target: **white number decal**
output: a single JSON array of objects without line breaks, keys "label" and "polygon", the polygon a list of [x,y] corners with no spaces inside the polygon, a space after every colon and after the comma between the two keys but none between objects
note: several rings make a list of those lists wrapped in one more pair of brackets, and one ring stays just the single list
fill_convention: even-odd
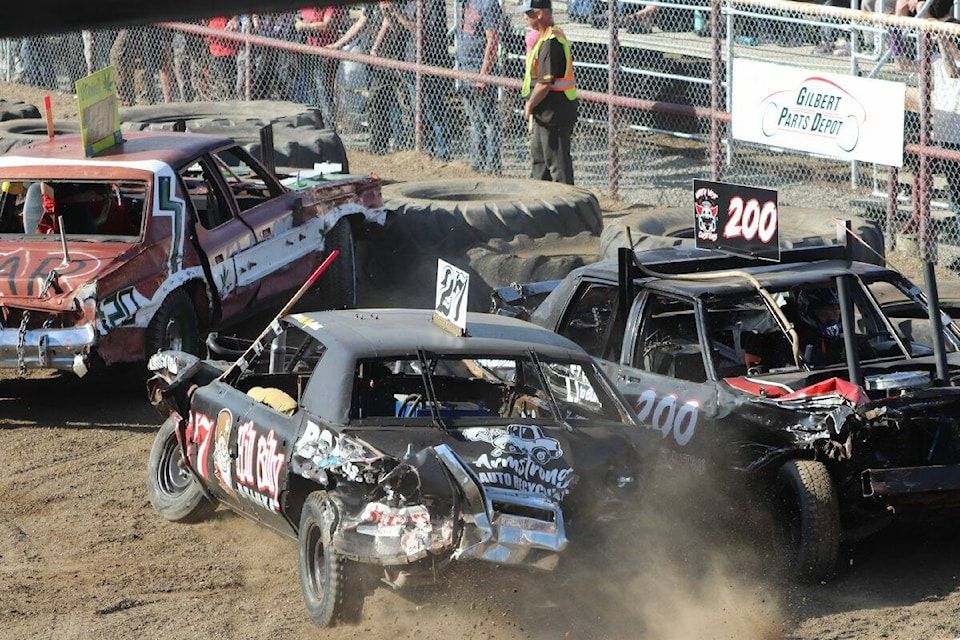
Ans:
[{"label": "white number decal", "polygon": [[731,198],[728,209],[728,220],[723,232],[724,238],[732,238],[743,237],[747,242],[758,236],[761,242],[768,243],[772,239],[777,228],[778,220],[778,212],[776,204],[772,201],[767,201],[762,205],[755,199],[751,199],[745,203],[739,196]]},{"label": "white number decal", "polygon": [[641,423],[648,428],[660,432],[661,436],[665,438],[672,433],[677,445],[684,446],[693,438],[699,416],[699,403],[695,401],[689,401],[677,407],[678,397],[672,394],[664,396],[657,401],[655,390],[645,390],[638,398],[635,404],[636,414]]},{"label": "white number decal", "polygon": [[741,236],[741,217],[743,213],[743,208],[744,204],[742,198],[738,197],[733,197],[730,201],[728,209],[728,216],[729,218],[724,230],[724,238],[731,238]]}]

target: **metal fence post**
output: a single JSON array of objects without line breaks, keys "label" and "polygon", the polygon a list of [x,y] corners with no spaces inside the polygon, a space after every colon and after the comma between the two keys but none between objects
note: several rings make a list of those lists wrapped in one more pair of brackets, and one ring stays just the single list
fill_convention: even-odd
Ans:
[{"label": "metal fence post", "polygon": [[[725,104],[727,113],[732,115],[732,85],[734,50],[734,16],[732,11],[728,11],[726,18],[726,32],[725,37],[727,50],[725,76]],[[726,165],[728,169],[733,166],[733,142],[729,127],[727,132],[726,159]],[[711,75],[713,83],[720,83],[720,78],[715,75]],[[720,45],[715,42],[713,47],[717,49]],[[712,23],[710,28],[713,29]],[[719,39],[719,35],[715,36]]]},{"label": "metal fence post", "polygon": [[423,140],[423,74],[419,66],[423,61],[424,27],[423,21],[424,11],[424,0],[417,0],[416,5],[415,61],[418,66],[415,76],[414,101],[414,138],[416,152],[422,152],[424,147]]},{"label": "metal fence post", "polygon": [[617,93],[619,72],[619,49],[617,15],[617,0],[608,0],[608,20],[609,30],[607,94],[611,99],[607,102],[608,120],[607,134],[608,138],[608,192],[611,198],[619,198],[619,176],[618,129],[618,114],[617,107],[612,99]]},{"label": "metal fence post", "polygon": [[899,188],[899,169],[895,166],[889,167],[886,216],[884,232],[885,238],[884,240],[886,249],[889,252],[894,246],[895,237],[894,228],[897,211]]},{"label": "metal fence post", "polygon": [[711,179],[715,181],[719,180],[721,171],[719,146],[720,142],[720,124],[718,120],[718,114],[720,110],[720,80],[721,48],[719,16],[720,12],[720,0],[711,0],[710,20],[711,40],[711,54],[710,73],[713,80],[711,84],[710,149],[711,171]]},{"label": "metal fence post", "polygon": [[251,101],[251,73],[252,55],[250,39],[250,33],[252,16],[248,16],[248,18],[245,22],[244,33],[246,37],[245,42],[245,66],[244,73],[245,101]]},{"label": "metal fence post", "polygon": [[925,30],[920,36],[919,69],[918,87],[919,91],[920,121],[919,142],[920,150],[918,160],[919,167],[917,180],[919,184],[915,184],[917,209],[919,220],[918,239],[921,259],[925,261],[934,261],[933,243],[930,226],[930,183],[932,179],[927,148],[930,143],[931,123],[931,75],[932,35]]}]

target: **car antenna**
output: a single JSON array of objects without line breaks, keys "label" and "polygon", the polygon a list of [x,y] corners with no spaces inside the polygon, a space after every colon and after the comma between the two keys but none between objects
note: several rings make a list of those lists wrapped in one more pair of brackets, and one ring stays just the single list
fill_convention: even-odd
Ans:
[{"label": "car antenna", "polygon": [[70,264],[70,258],[65,233],[63,216],[58,216],[57,218],[63,256],[60,266],[62,267]]},{"label": "car antenna", "polygon": [[431,376],[429,372],[429,365],[427,361],[425,352],[421,349],[417,349],[417,355],[421,368],[421,373],[431,412],[433,424],[437,429],[446,430],[446,426],[443,421],[437,407],[436,395]]}]

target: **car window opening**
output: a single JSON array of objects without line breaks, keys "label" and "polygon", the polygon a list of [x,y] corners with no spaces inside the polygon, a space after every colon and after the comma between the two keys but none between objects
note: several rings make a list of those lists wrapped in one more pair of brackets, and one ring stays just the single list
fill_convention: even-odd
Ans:
[{"label": "car window opening", "polygon": [[427,371],[423,370],[422,359],[416,356],[363,359],[358,362],[350,418],[359,421],[372,420],[378,423],[403,421],[418,424],[428,424],[439,421],[443,426],[465,421],[503,420],[536,421],[551,424],[582,420],[618,421],[622,418],[616,402],[600,381],[593,364],[549,361],[541,362],[542,378],[533,359],[529,355],[510,357],[438,356],[430,355],[426,357]]},{"label": "car window opening", "polygon": [[[237,381],[236,388],[261,403],[285,415],[292,415],[302,403],[303,393],[311,374],[327,349],[320,341],[293,327],[288,327],[254,358],[246,371]],[[240,348],[246,346],[237,341]]]},{"label": "car window opening", "polygon": [[137,181],[79,180],[26,180],[8,181],[0,177],[4,187],[0,196],[0,233],[36,236],[59,234],[61,219],[66,236],[136,239],[141,235],[147,196],[147,182]]}]

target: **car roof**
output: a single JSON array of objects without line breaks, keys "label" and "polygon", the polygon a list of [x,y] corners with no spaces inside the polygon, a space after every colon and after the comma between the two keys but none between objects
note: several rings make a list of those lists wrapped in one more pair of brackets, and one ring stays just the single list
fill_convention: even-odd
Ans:
[{"label": "car roof", "polygon": [[353,359],[415,354],[417,349],[442,354],[508,355],[524,352],[532,347],[540,357],[585,361],[590,358],[580,347],[570,340],[536,325],[509,317],[471,312],[467,314],[467,336],[459,337],[446,331],[432,321],[433,311],[425,309],[362,309],[293,314],[284,318],[287,322],[302,329],[325,345],[328,350],[338,349],[344,351]]},{"label": "car roof", "polygon": [[[818,261],[777,263],[761,262],[755,266],[739,267],[735,270],[745,272],[756,278],[763,287],[773,289],[787,288],[851,273],[864,277],[899,275],[895,271],[873,264],[840,260],[816,260]],[[745,278],[734,275],[712,279],[687,279],[668,273],[666,278],[643,278],[636,280],[648,288],[690,297],[706,295],[725,295],[754,290],[754,285]],[[686,249],[680,252],[672,252],[668,249],[635,253],[641,262],[656,272],[658,264],[692,258],[701,259],[717,257],[718,252]],[[590,277],[614,282],[618,281],[618,265],[614,259],[580,268],[577,272],[581,277]],[[722,272],[705,270],[692,273],[720,273]]]},{"label": "car roof", "polygon": [[4,155],[23,159],[22,165],[30,165],[29,159],[34,159],[43,164],[50,164],[50,160],[83,161],[118,163],[145,161],[160,161],[174,168],[178,168],[207,152],[236,144],[233,140],[224,137],[180,132],[139,131],[123,133],[124,142],[91,158],[85,155],[80,135],[68,135],[58,136],[51,141],[46,140],[16,149]]}]

